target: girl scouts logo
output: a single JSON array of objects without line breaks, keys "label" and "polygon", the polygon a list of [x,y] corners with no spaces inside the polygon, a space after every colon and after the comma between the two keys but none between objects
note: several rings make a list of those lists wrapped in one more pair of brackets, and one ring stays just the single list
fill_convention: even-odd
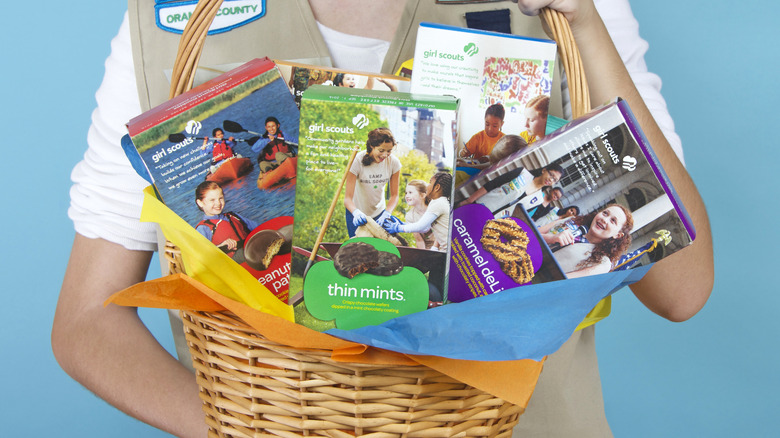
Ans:
[{"label": "girl scouts logo", "polygon": [[623,158],[623,162],[622,167],[628,171],[630,172],[635,170],[637,165],[637,159],[631,156],[626,156]]},{"label": "girl scouts logo", "polygon": [[202,126],[201,122],[193,120],[190,120],[187,124],[185,128],[185,132],[188,134],[193,135],[197,135],[202,127]]},{"label": "girl scouts logo", "polygon": [[357,114],[352,120],[353,125],[354,125],[360,129],[364,128],[369,124],[369,120],[367,116],[363,114]]},{"label": "girl scouts logo", "polygon": [[478,47],[473,42],[464,46],[464,52],[470,57],[476,55],[479,51]]},{"label": "girl scouts logo", "polygon": [[[264,16],[266,12],[265,0],[224,0],[208,32],[209,35],[221,33],[249,23]],[[197,0],[191,1],[167,0],[155,0],[155,10],[157,26],[166,31],[181,34],[197,5]]]}]

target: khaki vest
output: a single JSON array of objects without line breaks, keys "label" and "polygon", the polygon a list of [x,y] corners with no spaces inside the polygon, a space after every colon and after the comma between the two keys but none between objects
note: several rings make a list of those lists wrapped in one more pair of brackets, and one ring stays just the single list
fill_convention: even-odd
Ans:
[{"label": "khaki vest", "polygon": [[[203,70],[213,70],[211,77],[254,58],[263,57],[331,67],[330,54],[320,33],[307,0],[272,0],[266,2],[266,15],[255,21],[224,33],[207,36],[200,61],[198,82],[210,77]],[[159,29],[155,21],[154,0],[129,0],[129,14],[133,54],[141,106],[145,111],[168,100],[170,84],[169,75],[175,59],[180,35]],[[519,12],[515,3],[509,1],[468,4],[439,4],[432,0],[405,0],[404,10],[395,38],[392,42],[382,67],[382,73],[393,74],[403,62],[413,57],[418,24],[423,21],[466,27],[465,13],[469,12],[509,8],[512,33],[535,38],[547,38],[537,17],[528,17]],[[560,86],[552,90],[550,113],[561,118]],[[559,67],[554,72],[554,82],[560,83]]]}]

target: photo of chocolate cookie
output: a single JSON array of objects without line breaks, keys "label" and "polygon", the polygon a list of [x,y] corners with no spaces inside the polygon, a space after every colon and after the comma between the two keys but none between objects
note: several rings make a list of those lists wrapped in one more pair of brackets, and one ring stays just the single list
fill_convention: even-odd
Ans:
[{"label": "photo of chocolate cookie", "polygon": [[341,247],[336,253],[333,258],[334,266],[338,273],[350,279],[355,277],[355,276],[379,265],[379,255],[380,251],[376,250],[372,245],[362,242],[351,242]]},{"label": "photo of chocolate cookie", "polygon": [[380,251],[379,254],[378,265],[366,271],[371,274],[385,276],[391,276],[400,273],[403,268],[404,267],[400,257],[392,253],[385,251]]},{"label": "photo of chocolate cookie", "polygon": [[278,254],[283,244],[285,244],[285,238],[279,231],[267,229],[258,232],[249,237],[246,241],[244,247],[244,254],[247,264],[254,269],[261,271],[266,270],[270,266],[274,256]]},{"label": "photo of chocolate cookie", "polygon": [[286,254],[291,252],[292,248],[293,225],[289,224],[278,229],[278,232],[284,237],[285,241],[280,248],[278,254]]}]

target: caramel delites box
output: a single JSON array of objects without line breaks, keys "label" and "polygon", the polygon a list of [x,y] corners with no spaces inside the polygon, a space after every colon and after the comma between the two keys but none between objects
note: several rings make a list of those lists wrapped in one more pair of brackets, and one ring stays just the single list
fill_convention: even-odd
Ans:
[{"label": "caramel delites box", "polygon": [[538,142],[517,151],[491,166],[456,188],[448,298],[457,302],[522,286],[634,268],[655,262],[689,245],[696,236],[692,223],[625,101],[618,100],[566,125]]}]

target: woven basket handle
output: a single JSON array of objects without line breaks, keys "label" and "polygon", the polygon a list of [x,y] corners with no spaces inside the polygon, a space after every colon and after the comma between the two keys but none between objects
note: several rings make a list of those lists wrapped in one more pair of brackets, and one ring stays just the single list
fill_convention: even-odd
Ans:
[{"label": "woven basket handle", "polygon": [[544,7],[541,14],[548,26],[557,44],[560,58],[567,76],[568,85],[572,108],[572,114],[575,119],[585,114],[591,110],[589,91],[580,53],[571,31],[568,21],[561,12]]},{"label": "woven basket handle", "polygon": [[200,0],[197,5],[183,31],[179,44],[171,78],[171,85],[169,99],[185,92],[192,88],[197,67],[208,30],[221,5],[224,0]]}]

